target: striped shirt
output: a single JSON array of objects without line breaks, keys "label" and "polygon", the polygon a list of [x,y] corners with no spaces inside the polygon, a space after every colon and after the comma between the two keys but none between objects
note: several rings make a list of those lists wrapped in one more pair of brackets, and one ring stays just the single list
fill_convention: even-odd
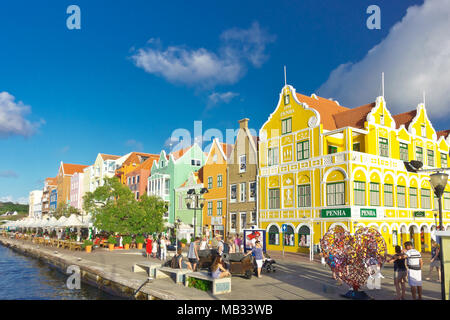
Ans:
[{"label": "striped shirt", "polygon": [[421,256],[420,252],[415,249],[410,249],[405,253],[407,256],[407,264],[408,268],[415,269],[417,270],[417,267],[420,271],[420,262]]}]

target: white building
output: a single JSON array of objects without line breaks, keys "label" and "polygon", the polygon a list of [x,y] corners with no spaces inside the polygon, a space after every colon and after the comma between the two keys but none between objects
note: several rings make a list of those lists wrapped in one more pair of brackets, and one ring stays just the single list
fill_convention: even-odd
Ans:
[{"label": "white building", "polygon": [[29,197],[29,217],[34,218],[41,218],[42,216],[42,201],[43,191],[41,190],[35,190],[30,192]]}]

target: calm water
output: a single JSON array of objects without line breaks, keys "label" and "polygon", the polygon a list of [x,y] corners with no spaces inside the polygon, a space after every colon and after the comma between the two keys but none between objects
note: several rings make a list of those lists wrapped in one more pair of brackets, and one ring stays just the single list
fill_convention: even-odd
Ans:
[{"label": "calm water", "polygon": [[51,269],[48,265],[33,258],[22,255],[10,249],[0,245],[0,300],[8,299],[37,300],[94,300],[119,299],[81,282],[81,290],[71,290],[66,287],[66,283],[68,276],[55,269]]}]

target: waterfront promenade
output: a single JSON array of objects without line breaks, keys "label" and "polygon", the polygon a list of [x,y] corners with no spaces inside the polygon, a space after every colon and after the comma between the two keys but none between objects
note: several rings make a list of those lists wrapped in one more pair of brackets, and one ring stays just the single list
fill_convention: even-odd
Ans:
[{"label": "waterfront promenade", "polygon": [[[270,252],[271,257],[277,261],[277,269],[275,273],[265,274],[259,279],[253,276],[250,280],[236,276],[232,277],[232,292],[216,296],[209,293],[175,284],[171,279],[156,279],[142,287],[141,291],[157,299],[178,300],[209,300],[213,299],[226,300],[320,300],[347,300],[339,295],[346,293],[348,289],[347,285],[337,286],[331,275],[330,270],[316,261],[310,262],[307,257],[295,254],[286,254],[284,258],[277,252]],[[143,256],[143,250],[115,250],[111,252],[103,248],[96,249],[91,254],[83,251],[70,251],[66,249],[39,246],[28,241],[0,237],[0,241],[8,243],[24,250],[31,251],[55,260],[64,260],[69,264],[79,265],[81,270],[90,270],[100,275],[111,282],[127,286],[135,290],[139,288],[147,278],[146,273],[132,273],[132,266],[138,262],[149,261]],[[395,288],[393,284],[393,269],[392,264],[387,264],[383,269],[382,273],[384,277],[381,290],[364,290],[372,297],[377,300],[393,300],[395,296]],[[423,299],[430,300],[440,299],[440,284],[436,280],[436,274],[434,274],[434,281],[423,281]],[[428,274],[429,262],[429,256],[424,256],[423,279]],[[411,299],[408,285],[406,299]],[[160,261],[152,258],[148,260],[156,262]]]}]

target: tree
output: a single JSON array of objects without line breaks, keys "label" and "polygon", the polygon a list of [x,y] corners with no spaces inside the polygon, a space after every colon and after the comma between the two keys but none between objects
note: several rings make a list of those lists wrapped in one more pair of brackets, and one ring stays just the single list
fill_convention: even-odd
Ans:
[{"label": "tree", "polygon": [[82,214],[81,213],[78,209],[72,206],[68,203],[64,202],[59,202],[61,203],[58,203],[56,210],[53,215],[57,218],[59,218],[62,216],[68,217],[73,214],[78,215]]},{"label": "tree", "polygon": [[141,201],[136,200],[133,192],[126,186],[120,183],[118,179],[114,177],[112,178],[106,178],[103,186],[99,187],[93,192],[88,192],[84,197],[84,211],[93,213],[94,226],[99,229],[112,233],[116,232],[123,235],[159,232],[163,230],[163,214],[166,210],[165,203],[162,199],[153,196],[149,197],[145,195],[141,196]]}]

